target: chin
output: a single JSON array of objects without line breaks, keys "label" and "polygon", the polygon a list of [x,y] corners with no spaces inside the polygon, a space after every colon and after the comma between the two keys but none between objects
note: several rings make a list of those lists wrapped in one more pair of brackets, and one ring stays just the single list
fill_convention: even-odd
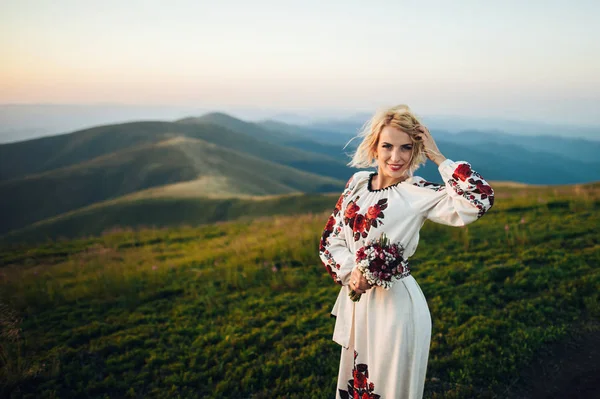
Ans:
[{"label": "chin", "polygon": [[395,171],[391,170],[393,169],[387,168],[388,175],[389,174],[394,177],[400,177],[404,175],[408,172],[406,168],[405,169],[404,167],[399,170]]}]

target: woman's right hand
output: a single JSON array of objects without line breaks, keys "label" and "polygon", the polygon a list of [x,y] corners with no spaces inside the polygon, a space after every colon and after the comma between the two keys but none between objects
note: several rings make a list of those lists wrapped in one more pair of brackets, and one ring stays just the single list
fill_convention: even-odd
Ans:
[{"label": "woman's right hand", "polygon": [[350,281],[349,285],[350,289],[354,291],[358,294],[362,294],[372,287],[367,280],[356,266],[352,271],[350,277]]}]

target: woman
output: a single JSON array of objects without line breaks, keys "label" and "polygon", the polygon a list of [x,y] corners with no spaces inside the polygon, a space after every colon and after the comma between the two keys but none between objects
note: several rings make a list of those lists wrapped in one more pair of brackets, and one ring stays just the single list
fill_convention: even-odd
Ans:
[{"label": "woman", "polygon": [[[403,246],[405,260],[415,253],[419,239],[419,231],[426,219],[452,226],[463,226],[480,218],[493,205],[494,193],[488,183],[464,161],[453,162],[442,155],[427,128],[420,123],[407,106],[403,105],[377,112],[366,125],[359,136],[362,140],[349,165],[356,167],[377,167],[377,172],[359,171],[350,178],[325,227],[320,244],[320,257],[331,276],[342,287],[332,312],[336,319],[333,339],[342,346],[337,388],[337,398],[422,398],[424,389],[431,333],[431,319],[426,300],[418,284],[409,271],[388,290],[371,286],[356,266],[355,253],[366,241],[379,238],[384,233],[393,242]],[[412,174],[427,158],[436,163],[444,183],[439,186]],[[351,291],[362,295],[360,301],[354,302],[348,297]]]}]

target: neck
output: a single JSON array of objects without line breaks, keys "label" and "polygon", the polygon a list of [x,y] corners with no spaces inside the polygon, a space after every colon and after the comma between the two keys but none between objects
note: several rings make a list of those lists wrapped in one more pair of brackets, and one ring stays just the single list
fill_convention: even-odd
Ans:
[{"label": "neck", "polygon": [[396,184],[405,180],[409,178],[409,176],[405,174],[401,178],[393,179],[389,177],[383,175],[379,169],[375,178],[374,185],[376,186],[375,189],[380,189]]}]

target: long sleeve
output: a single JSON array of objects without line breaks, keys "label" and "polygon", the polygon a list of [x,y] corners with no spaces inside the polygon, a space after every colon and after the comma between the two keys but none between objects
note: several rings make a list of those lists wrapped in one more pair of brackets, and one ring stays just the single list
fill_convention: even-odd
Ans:
[{"label": "long sleeve", "polygon": [[453,226],[463,226],[475,221],[484,215],[492,206],[494,202],[494,192],[491,186],[485,181],[481,175],[472,169],[469,163],[462,161],[455,162],[447,158],[439,165],[438,169],[445,183],[444,185],[437,185],[427,182],[423,186],[430,189],[425,199],[421,202],[420,206],[425,218],[438,223]]},{"label": "long sleeve", "polygon": [[358,178],[357,173],[349,179],[343,192],[339,198],[333,211],[329,218],[321,236],[319,248],[320,259],[335,282],[341,285],[347,285],[351,271],[355,265],[355,257],[349,248],[345,239],[343,227],[343,221],[345,210],[344,201],[350,194],[354,188]]}]

